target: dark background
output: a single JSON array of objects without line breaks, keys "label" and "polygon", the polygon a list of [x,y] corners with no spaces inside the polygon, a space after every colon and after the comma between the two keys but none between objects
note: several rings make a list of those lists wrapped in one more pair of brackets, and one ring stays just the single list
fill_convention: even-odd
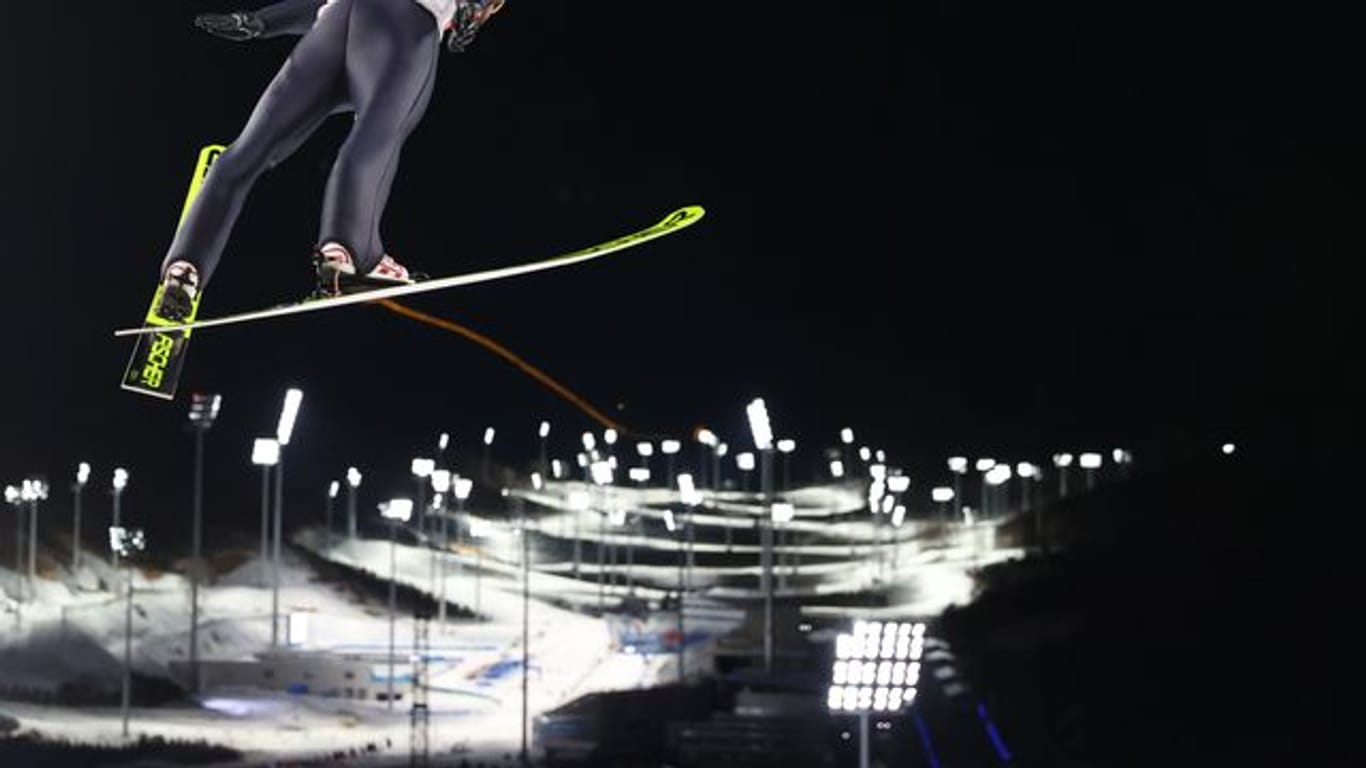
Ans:
[{"label": "dark background", "polygon": [[[1352,26],[1310,5],[1235,8],[1038,2],[675,3],[512,1],[465,56],[444,58],[433,106],[407,148],[384,227],[390,249],[404,262],[441,276],[539,258],[639,228],[683,203],[705,204],[710,216],[693,230],[588,266],[426,296],[411,304],[488,333],[636,431],[685,437],[700,422],[745,445],[744,403],[765,395],[779,434],[798,438],[805,470],[847,424],[927,487],[943,479],[943,457],[956,452],[1042,462],[1052,451],[1130,447],[1142,462],[1214,450],[1223,439],[1321,451],[1355,429],[1352,325],[1359,315],[1362,142],[1352,72],[1362,65]],[[104,3],[46,0],[10,10],[0,62],[6,105],[0,123],[6,280],[0,467],[5,483],[45,472],[60,510],[77,460],[92,461],[102,490],[117,463],[133,472],[125,507],[171,547],[187,539],[191,439],[181,431],[186,402],[169,405],[117,389],[131,345],[110,332],[141,320],[200,145],[230,141],[290,47],[288,39],[233,45],[194,30],[192,16],[233,3],[151,1]],[[409,488],[408,459],[432,452],[439,431],[472,452],[486,424],[500,428],[494,457],[512,463],[532,456],[537,422],[553,421],[552,453],[568,459],[589,419],[475,345],[365,306],[203,333],[192,346],[181,391],[221,391],[226,407],[208,442],[210,531],[253,528],[258,485],[248,460],[251,437],[272,434],[283,389],[300,385],[307,394],[289,461],[291,517],[319,515],[325,483],[355,463],[365,470],[364,504]],[[294,299],[306,291],[322,186],[346,120],[334,119],[294,158],[261,180],[244,213],[202,310],[210,316]]]}]

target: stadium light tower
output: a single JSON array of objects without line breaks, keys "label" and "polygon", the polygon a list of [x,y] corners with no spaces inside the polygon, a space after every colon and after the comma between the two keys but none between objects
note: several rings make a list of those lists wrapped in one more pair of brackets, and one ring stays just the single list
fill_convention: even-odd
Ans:
[{"label": "stadium light tower", "polygon": [[112,523],[113,527],[117,527],[121,526],[121,497],[128,484],[130,477],[128,471],[123,468],[115,468],[112,479],[112,488],[111,493],[113,501]]},{"label": "stadium light tower", "polygon": [[[122,719],[122,735],[126,740],[129,735],[129,726],[131,679],[131,642],[134,586],[132,569],[129,565],[125,570],[126,592],[124,656],[122,675],[121,705]],[[142,530],[112,526],[108,529],[111,554],[116,562],[126,562],[145,549],[145,538]]]},{"label": "stadium light tower", "polygon": [[419,457],[411,460],[410,469],[415,481],[417,490],[415,506],[416,512],[416,530],[420,535],[425,536],[426,532],[425,520],[426,516],[426,489],[430,478],[435,469],[434,459]]},{"label": "stadium light tower", "polygon": [[947,517],[947,504],[955,499],[957,495],[954,489],[946,486],[932,488],[931,493],[932,500],[939,505],[940,516],[941,520]]},{"label": "stadium light tower", "polygon": [[348,538],[354,540],[357,535],[356,492],[362,481],[362,474],[355,466],[348,468],[346,479],[348,488],[347,507],[347,532]]},{"label": "stadium light tower", "polygon": [[538,434],[540,457],[540,462],[539,466],[542,476],[548,476],[550,472],[548,461],[548,449],[547,442],[551,428],[550,422],[543,420],[539,423]]},{"label": "stadium light tower", "polygon": [[329,484],[326,498],[325,511],[325,546],[330,549],[333,544],[333,526],[335,501],[340,491],[340,483],[336,480],[332,480]]},{"label": "stadium light tower", "polygon": [[272,617],[271,646],[273,650],[278,647],[279,622],[279,591],[282,521],[284,513],[283,490],[284,449],[290,442],[303,397],[302,391],[296,388],[291,388],[286,392],[277,426],[276,441],[279,445],[279,455],[275,467],[275,512],[272,535]]},{"label": "stadium light tower", "polygon": [[252,463],[262,468],[261,524],[260,543],[260,561],[259,572],[261,576],[261,586],[265,586],[265,569],[269,561],[270,492],[269,485],[271,470],[279,462],[280,450],[279,442],[272,438],[258,438],[254,441],[251,457]]},{"label": "stadium light tower", "polygon": [[761,588],[764,595],[764,651],[765,671],[771,675],[773,668],[774,640],[773,625],[773,528],[772,513],[769,507],[772,500],[772,457],[774,446],[773,430],[765,401],[761,398],[756,398],[747,406],[746,411],[754,444],[761,456],[760,479],[760,501],[763,512],[759,517],[761,545]]},{"label": "stadium light tower", "polygon": [[[18,574],[23,571],[24,550],[23,545],[24,511],[24,503],[21,487],[10,485],[5,488],[5,501],[12,506],[15,512],[16,523],[15,540],[15,563],[14,570],[17,580]],[[16,620],[18,621],[20,615],[16,609]]]},{"label": "stadium light tower", "polygon": [[486,481],[489,477],[490,469],[490,459],[491,447],[496,436],[496,431],[494,427],[488,426],[484,433],[482,443],[482,472]]},{"label": "stadium light tower", "polygon": [[72,487],[73,499],[72,554],[71,569],[74,576],[79,567],[80,560],[81,520],[83,490],[88,481],[91,470],[90,465],[86,462],[79,462],[75,481]]},{"label": "stadium light tower", "polygon": [[1088,491],[1094,490],[1095,485],[1095,478],[1097,470],[1102,466],[1102,454],[1087,452],[1080,455],[1079,459],[1079,463],[1082,469],[1086,470],[1086,486]]},{"label": "stadium light tower", "polygon": [[443,634],[446,627],[446,591],[449,530],[449,520],[446,503],[451,488],[452,478],[451,472],[443,468],[432,471],[430,479],[433,490],[436,495],[438,512],[440,522],[439,531],[440,556],[439,571],[439,597],[438,620]]},{"label": "stadium light tower", "polygon": [[955,503],[954,516],[954,521],[961,521],[962,517],[961,508],[962,500],[962,479],[968,470],[968,459],[963,456],[953,456],[948,459],[948,466],[954,477],[953,498]]},{"label": "stadium light tower", "polygon": [[868,722],[870,713],[896,713],[913,704],[916,697],[924,646],[925,624],[917,622],[900,622],[856,621],[851,632],[838,635],[827,695],[827,707],[832,714],[858,714],[860,719],[859,768],[868,768],[870,760]]},{"label": "stadium light tower", "polygon": [[1053,465],[1059,470],[1059,499],[1068,497],[1068,471],[1074,460],[1072,453],[1059,453],[1052,456]]},{"label": "stadium light tower", "polygon": [[391,526],[391,544],[389,602],[389,638],[387,688],[387,708],[392,712],[394,705],[395,647],[396,596],[396,543],[398,527],[411,519],[413,506],[412,500],[404,498],[395,498],[379,505],[381,515]]},{"label": "stadium light tower", "polygon": [[221,409],[222,399],[220,395],[192,394],[187,424],[194,435],[195,450],[194,465],[192,543],[190,590],[191,594],[190,605],[189,669],[191,692],[198,693],[200,689],[200,680],[198,654],[199,586],[203,574],[202,551],[203,464],[204,436],[212,427]]},{"label": "stadium light tower", "polygon": [[23,481],[21,492],[22,498],[29,504],[29,517],[30,527],[27,577],[30,591],[30,599],[36,599],[36,546],[38,534],[38,520],[39,502],[48,499],[49,489],[45,479],[27,479]]}]

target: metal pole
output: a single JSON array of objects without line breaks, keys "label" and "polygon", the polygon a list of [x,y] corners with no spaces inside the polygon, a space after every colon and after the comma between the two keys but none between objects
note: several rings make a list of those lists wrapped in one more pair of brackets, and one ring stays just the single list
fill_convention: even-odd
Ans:
[{"label": "metal pole", "polygon": [[332,545],[333,534],[334,501],[329,488],[329,495],[327,496],[325,512],[325,533],[324,542],[326,547],[330,549]]},{"label": "metal pole", "polygon": [[417,488],[416,503],[416,510],[417,514],[416,527],[419,534],[424,537],[427,533],[426,526],[426,507],[425,492],[426,478],[421,476],[415,476]]},{"label": "metal pole", "polygon": [[522,698],[521,745],[520,759],[523,766],[529,766],[529,758],[527,738],[529,715],[529,605],[529,561],[530,551],[525,502],[519,497],[514,497],[513,502],[520,516],[522,545],[523,607],[522,618]]},{"label": "metal pole", "polygon": [[773,670],[774,638],[773,615],[773,533],[770,506],[772,479],[772,450],[761,450],[761,504],[760,525],[762,552],[762,588],[764,596],[764,660],[766,673],[771,674]]},{"label": "metal pole", "polygon": [[28,567],[28,580],[30,592],[30,598],[36,599],[36,545],[38,534],[38,503],[36,499],[31,502],[30,513],[30,533]]},{"label": "metal pole", "polygon": [[198,693],[200,688],[198,649],[199,597],[200,562],[202,539],[203,454],[204,428],[195,428],[194,493],[193,506],[191,577],[191,608],[189,650],[190,684],[192,692]]},{"label": "metal pole", "polygon": [[132,567],[125,568],[126,576],[126,583],[125,640],[121,698],[122,716],[122,734],[125,739],[129,736],[130,696],[131,682],[131,634],[132,628],[133,582]]},{"label": "metal pole", "polygon": [[389,638],[387,700],[388,709],[392,711],[394,707],[394,686],[395,666],[394,662],[395,648],[396,585],[396,553],[397,521],[392,521],[391,526],[391,576],[389,590]]},{"label": "metal pole", "polygon": [[269,560],[269,532],[270,528],[269,481],[270,467],[262,465],[261,523],[259,567],[258,573],[260,577],[259,581],[261,588],[266,586],[265,570]]},{"label": "metal pole", "polygon": [[685,676],[685,626],[684,607],[686,558],[684,553],[683,532],[681,526],[685,524],[683,516],[680,512],[679,519],[678,563],[677,622],[678,645],[677,654],[678,679],[680,684],[684,682]]},{"label": "metal pole", "polygon": [[276,466],[275,509],[272,536],[272,609],[271,646],[273,650],[278,647],[279,611],[280,556],[283,509],[283,474],[284,456],[282,451]]},{"label": "metal pole", "polygon": [[961,522],[962,518],[962,474],[954,471],[954,522]]},{"label": "metal pole", "polygon": [[859,760],[860,768],[870,768],[869,729],[869,714],[865,711],[860,713]]},{"label": "metal pole", "polygon": [[71,571],[74,576],[79,567],[80,544],[81,534],[81,508],[83,484],[77,483],[74,487],[72,550]]},{"label": "metal pole", "polygon": [[347,521],[348,539],[355,539],[357,534],[356,503],[356,488],[348,482]]},{"label": "metal pole", "polygon": [[441,522],[440,542],[441,548],[439,574],[440,581],[439,592],[440,603],[438,610],[441,630],[444,634],[446,628],[447,602],[447,561],[449,554],[449,517],[445,498],[443,494],[440,510]]}]

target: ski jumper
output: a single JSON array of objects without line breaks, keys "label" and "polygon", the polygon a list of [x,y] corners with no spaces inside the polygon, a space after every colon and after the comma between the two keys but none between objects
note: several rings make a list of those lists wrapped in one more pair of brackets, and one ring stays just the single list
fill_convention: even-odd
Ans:
[{"label": "ski jumper", "polygon": [[317,244],[336,242],[347,248],[361,272],[373,268],[386,252],[378,231],[404,141],[423,116],[430,100],[436,73],[442,28],[454,3],[443,0],[285,0],[257,12],[266,27],[262,36],[304,35],[260,98],[239,137],[219,156],[171,245],[162,270],[177,261],[188,261],[197,268],[201,286],[207,282],[217,265],[247,195],[261,174],[290,156],[331,113],[354,111],[354,125],[338,153],[326,185]]}]

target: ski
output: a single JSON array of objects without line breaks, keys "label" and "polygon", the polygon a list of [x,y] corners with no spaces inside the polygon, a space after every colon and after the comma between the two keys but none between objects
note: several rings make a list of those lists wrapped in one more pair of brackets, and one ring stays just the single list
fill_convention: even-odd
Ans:
[{"label": "ski", "polygon": [[364,291],[333,297],[306,300],[265,309],[244,312],[215,318],[168,324],[148,323],[141,327],[115,330],[116,337],[128,336],[155,337],[184,332],[187,339],[190,330],[230,325],[405,296],[501,279],[580,263],[620,251],[681,230],[702,218],[706,212],[699,206],[686,206],[675,211],[650,227],[592,246],[543,260],[489,270]]},{"label": "ski", "polygon": [[[191,330],[180,321],[164,318],[158,314],[164,288],[159,283],[144,319],[141,333],[136,342],[121,384],[123,389],[167,400],[174,399],[179,378],[185,362]],[[183,222],[214,162],[226,147],[219,145],[210,145],[201,149],[179,221]],[[200,298],[196,295],[188,317],[191,326],[197,314]]]}]

